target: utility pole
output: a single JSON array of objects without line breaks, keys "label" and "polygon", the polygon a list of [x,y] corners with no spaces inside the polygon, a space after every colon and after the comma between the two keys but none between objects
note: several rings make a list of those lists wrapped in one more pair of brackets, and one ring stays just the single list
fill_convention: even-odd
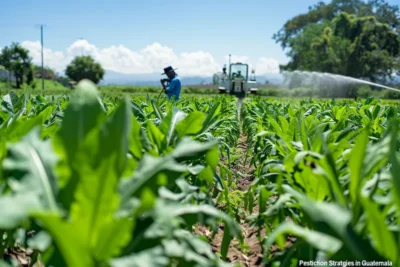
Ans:
[{"label": "utility pole", "polygon": [[41,34],[41,65],[42,69],[41,73],[42,79],[42,90],[44,90],[44,64],[43,47],[43,27],[46,26],[41,24],[40,26]]},{"label": "utility pole", "polygon": [[44,63],[43,48],[43,25],[41,25],[41,53],[42,69],[42,88],[44,91]]}]

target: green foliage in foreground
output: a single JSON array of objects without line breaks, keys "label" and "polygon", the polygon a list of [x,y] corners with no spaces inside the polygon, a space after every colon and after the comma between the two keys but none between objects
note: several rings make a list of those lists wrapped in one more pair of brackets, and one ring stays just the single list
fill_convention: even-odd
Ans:
[{"label": "green foliage in foreground", "polygon": [[[247,193],[246,204],[250,212],[256,200],[260,206],[259,213],[249,216],[248,220],[266,229],[267,233],[264,250],[266,255],[271,256],[268,250],[275,242],[283,249],[286,235],[294,235],[297,239],[293,246],[267,260],[271,263],[279,263],[283,266],[294,264],[300,260],[369,260],[391,260],[394,266],[400,266],[400,204],[399,111],[398,106],[383,105],[371,99],[361,101],[324,102],[306,101],[292,103],[253,101],[245,106],[243,129],[248,135],[250,146],[248,153],[251,163],[256,168],[255,179]],[[293,222],[285,222],[289,217]]]},{"label": "green foliage in foreground", "polygon": [[[0,211],[0,254],[5,248],[28,247],[34,249],[33,262],[38,259],[47,266],[230,266],[227,255],[231,244],[237,241],[236,249],[246,250],[245,236],[241,228],[244,219],[259,230],[260,245],[266,266],[295,266],[301,260],[391,260],[394,266],[400,266],[400,196],[399,119],[400,107],[398,102],[381,102],[370,98],[358,101],[308,100],[249,98],[245,100],[239,117],[236,111],[236,99],[232,97],[211,97],[185,98],[178,101],[157,100],[148,96],[129,100],[125,98],[101,97],[93,84],[85,81],[69,96],[50,97],[9,94],[3,96],[0,117]],[[250,163],[255,168],[254,179],[247,190],[239,193],[235,190],[233,164],[239,160]],[[195,234],[196,225],[205,225],[214,233],[223,228],[223,236],[218,253],[214,253],[208,239]],[[248,148],[244,159],[231,154],[237,150],[240,133],[247,135]],[[290,247],[284,247],[289,235],[296,238]],[[12,260],[8,260],[2,265],[13,266]],[[248,216],[243,215],[238,206],[243,207]]]},{"label": "green foliage in foreground", "polygon": [[[27,95],[20,97],[10,94],[3,97],[2,106],[1,150],[2,168],[0,183],[0,208],[2,212],[0,219],[0,234],[4,239],[3,246],[19,244],[33,248],[47,266],[144,266],[157,265],[224,266],[223,262],[213,253],[209,244],[192,233],[192,226],[198,223],[207,225],[217,230],[220,223],[224,224],[225,233],[220,253],[225,259],[230,241],[234,238],[242,239],[240,228],[233,218],[214,207],[211,195],[225,189],[224,182],[215,173],[219,164],[220,144],[234,145],[235,139],[213,137],[219,135],[222,127],[231,131],[234,137],[238,127],[230,122],[236,115],[229,102],[191,102],[178,109],[170,103],[157,103],[153,101],[101,100],[95,87],[87,82],[82,82],[70,100],[64,97],[51,101],[38,97],[32,98]],[[36,234],[30,238],[28,232],[33,230]]]}]

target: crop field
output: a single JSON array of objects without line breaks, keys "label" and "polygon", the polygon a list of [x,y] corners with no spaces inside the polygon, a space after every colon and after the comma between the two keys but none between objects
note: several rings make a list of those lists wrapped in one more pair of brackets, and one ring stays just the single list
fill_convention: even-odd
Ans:
[{"label": "crop field", "polygon": [[348,266],[400,266],[400,148],[399,127],[400,101],[385,102],[371,98],[358,100],[270,99],[257,96],[246,98],[238,111],[237,98],[229,96],[209,96],[185,97],[175,102],[148,96],[128,98],[102,96],[92,83],[83,80],[72,94],[52,96],[17,95],[11,92],[2,96],[0,116],[0,154],[1,158],[0,199],[0,266],[71,266],[75,267],[186,266],[299,266],[300,261],[326,261],[331,264],[321,266],[339,266],[340,261],[350,262]]}]

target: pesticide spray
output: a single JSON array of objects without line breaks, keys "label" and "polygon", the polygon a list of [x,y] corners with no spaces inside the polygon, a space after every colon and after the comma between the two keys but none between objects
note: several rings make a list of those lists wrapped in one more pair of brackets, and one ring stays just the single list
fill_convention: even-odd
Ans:
[{"label": "pesticide spray", "polygon": [[[374,86],[379,88],[391,90],[400,93],[400,89],[389,87],[384,85],[342,75],[327,73],[318,72],[300,71],[283,71],[282,73],[283,79],[279,87],[289,89],[300,88],[307,88],[317,90],[325,96],[335,95],[344,96],[348,93],[349,86],[358,85],[367,85]],[[237,96],[237,115],[240,121],[241,109],[246,96]]]},{"label": "pesticide spray", "polygon": [[367,81],[360,79],[350,77],[341,75],[326,73],[317,72],[299,71],[295,71],[291,72],[285,71],[281,73],[283,76],[282,87],[290,89],[297,88],[308,88],[329,91],[335,90],[337,92],[341,90],[345,90],[350,85],[361,85],[361,84],[374,86],[398,92],[400,92],[400,89],[398,89]]}]

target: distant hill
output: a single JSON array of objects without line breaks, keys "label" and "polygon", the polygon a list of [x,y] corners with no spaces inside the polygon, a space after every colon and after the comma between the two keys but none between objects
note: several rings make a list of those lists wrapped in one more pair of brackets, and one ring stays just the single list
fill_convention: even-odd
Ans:
[{"label": "distant hill", "polygon": [[[160,86],[160,79],[165,77],[159,73],[145,74],[127,74],[119,73],[111,71],[106,71],[104,78],[100,85],[129,85],[152,86]],[[180,75],[183,84],[187,86],[193,85],[210,84],[213,82],[212,76],[190,76]],[[264,84],[268,80],[270,84],[275,84],[280,83],[281,79],[281,74],[271,74],[273,75],[257,76],[256,77],[257,82]]]},{"label": "distant hill", "polygon": [[[104,79],[101,83],[103,85],[141,85],[156,86],[160,85],[160,79],[167,77],[160,74],[162,73],[140,74],[127,74],[119,73],[111,71],[106,71]],[[212,83],[212,77],[192,76],[180,76],[184,84],[191,85],[207,83]]]}]

